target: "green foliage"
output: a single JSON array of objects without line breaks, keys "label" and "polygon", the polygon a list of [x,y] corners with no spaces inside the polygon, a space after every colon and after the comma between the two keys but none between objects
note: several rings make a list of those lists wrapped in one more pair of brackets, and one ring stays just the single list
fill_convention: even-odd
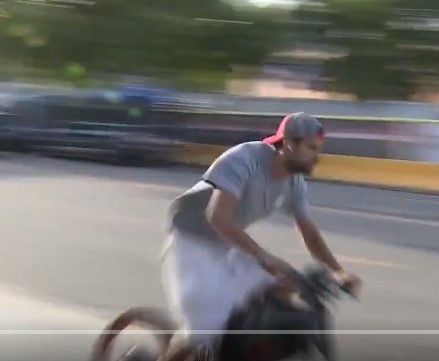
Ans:
[{"label": "green foliage", "polygon": [[153,75],[159,74],[184,87],[201,90],[222,88],[233,65],[259,65],[271,51],[280,47],[290,48],[293,39],[300,43],[311,43],[339,54],[325,60],[325,85],[327,89],[352,93],[360,99],[409,99],[421,85],[437,86],[439,77],[439,0],[339,0],[303,1],[303,5],[293,11],[293,27],[279,21],[283,15],[269,9],[244,8],[236,9],[223,0],[109,0],[81,1],[74,5],[73,1],[53,0],[2,0],[0,4],[0,70],[2,74],[15,71],[21,73],[34,69],[78,84],[97,73]]},{"label": "green foliage", "polygon": [[414,1],[410,0],[323,0],[318,4],[305,2],[303,6],[293,13],[293,19],[302,21],[296,22],[295,32],[299,40],[323,44],[342,53],[342,56],[328,58],[325,63],[327,81],[326,85],[328,89],[352,93],[360,99],[409,99],[417,89],[420,83],[433,85],[439,77],[439,4],[437,0]]},{"label": "green foliage", "polygon": [[[83,0],[80,5],[68,6],[69,2],[44,0],[32,0],[36,5],[9,0],[0,4],[0,20],[0,60],[4,62],[19,63],[43,69],[65,69],[70,63],[80,66],[90,74],[94,72],[107,72],[137,74],[153,74],[158,72],[172,76],[180,81],[190,74],[213,74],[215,78],[226,78],[232,64],[257,64],[262,61],[275,43],[279,28],[261,11],[237,11],[226,3],[218,0],[97,0],[94,5],[88,5]],[[213,81],[216,87],[224,81]]]}]

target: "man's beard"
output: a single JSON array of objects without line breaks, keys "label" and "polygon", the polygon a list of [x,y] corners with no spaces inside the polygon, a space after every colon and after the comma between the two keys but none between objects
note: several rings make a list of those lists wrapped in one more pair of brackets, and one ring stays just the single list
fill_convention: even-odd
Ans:
[{"label": "man's beard", "polygon": [[286,167],[289,173],[293,174],[298,173],[306,175],[310,175],[312,172],[313,167],[307,164],[302,163],[294,160],[288,160],[286,163]]}]

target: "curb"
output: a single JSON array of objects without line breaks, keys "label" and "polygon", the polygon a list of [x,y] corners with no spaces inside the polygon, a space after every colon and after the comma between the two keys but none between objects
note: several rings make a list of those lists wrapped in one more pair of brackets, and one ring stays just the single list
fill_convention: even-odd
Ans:
[{"label": "curb", "polygon": [[310,182],[331,184],[348,186],[355,187],[369,188],[374,189],[386,191],[398,192],[402,192],[423,195],[431,196],[435,196],[439,197],[439,191],[423,189],[408,187],[395,186],[382,184],[377,184],[362,182],[355,182],[343,180],[337,180],[321,178],[313,177],[306,179]]},{"label": "curb", "polygon": [[[415,194],[430,196],[434,196],[439,197],[439,191],[432,191],[426,190],[407,187],[397,187],[389,185],[385,185],[375,184],[363,182],[355,182],[343,180],[337,180],[329,179],[314,177],[307,177],[307,181],[310,183],[314,183],[331,184],[344,186],[355,187],[367,188],[372,189],[395,192],[401,192]],[[185,168],[196,170],[204,171],[207,167],[205,165],[189,164],[176,163],[177,167],[179,165]]]},{"label": "curb", "polygon": [[[320,181],[369,187],[387,190],[394,190],[433,195],[439,195],[439,163],[433,163],[388,159],[362,157],[327,154],[323,154],[319,163],[314,172],[314,176],[309,179],[313,181]],[[193,166],[208,166],[229,147],[209,144],[187,143],[183,145],[184,151],[178,154],[175,159],[178,163]]]}]

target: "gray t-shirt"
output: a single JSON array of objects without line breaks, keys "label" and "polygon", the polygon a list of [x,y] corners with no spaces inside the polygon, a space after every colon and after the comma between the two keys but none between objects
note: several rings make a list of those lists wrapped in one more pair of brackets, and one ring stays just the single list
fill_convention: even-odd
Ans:
[{"label": "gray t-shirt", "polygon": [[170,228],[192,234],[198,238],[203,238],[211,241],[220,239],[206,220],[205,211],[211,196],[215,187],[224,189],[234,194],[239,200],[236,211],[236,220],[244,229],[269,215],[276,209],[280,209],[289,215],[304,216],[308,215],[307,190],[306,182],[302,175],[296,175],[280,180],[272,179],[271,172],[275,152],[274,147],[258,141],[245,143],[235,146],[224,153],[213,163],[203,176],[201,180],[190,189],[172,201],[170,212]]}]

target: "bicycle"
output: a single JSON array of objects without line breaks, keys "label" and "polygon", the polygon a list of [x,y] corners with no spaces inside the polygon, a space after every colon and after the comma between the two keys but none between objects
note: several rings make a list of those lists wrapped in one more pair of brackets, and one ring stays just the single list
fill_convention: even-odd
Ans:
[{"label": "bicycle", "polygon": [[[260,351],[249,358],[253,361],[277,361],[281,358],[288,357],[295,357],[299,354],[310,359],[322,357],[327,361],[336,361],[334,342],[331,338],[329,332],[332,328],[332,321],[328,307],[329,302],[338,298],[340,290],[352,296],[352,292],[347,285],[338,285],[325,267],[316,266],[305,269],[302,273],[292,269],[290,274],[296,280],[297,290],[293,293],[299,296],[304,308],[296,307],[297,313],[297,319],[292,322],[296,325],[300,324],[300,332],[286,332],[282,334],[291,336],[289,344],[282,357],[278,352],[270,356],[262,357]],[[106,327],[94,345],[91,361],[109,361],[114,341],[123,330],[134,324],[148,330],[156,330],[161,331],[154,336],[158,346],[159,355],[165,352],[171,339],[177,330],[177,326],[173,320],[157,309],[143,308],[132,308],[121,314]],[[218,346],[214,351],[214,361],[228,361],[248,359],[237,352],[237,342],[241,343],[245,340],[251,340],[258,343],[263,332],[255,335],[247,334],[240,323],[246,311],[242,310],[231,316],[226,332]],[[147,349],[142,349],[136,345],[120,356],[117,361],[155,361],[158,357]],[[259,302],[260,310],[267,306],[268,302],[260,293],[251,298],[249,302]],[[197,359],[205,359],[202,350],[198,350]],[[272,339],[280,336],[267,332]],[[294,343],[294,350],[287,348]],[[300,338],[300,342],[296,341]]]}]

